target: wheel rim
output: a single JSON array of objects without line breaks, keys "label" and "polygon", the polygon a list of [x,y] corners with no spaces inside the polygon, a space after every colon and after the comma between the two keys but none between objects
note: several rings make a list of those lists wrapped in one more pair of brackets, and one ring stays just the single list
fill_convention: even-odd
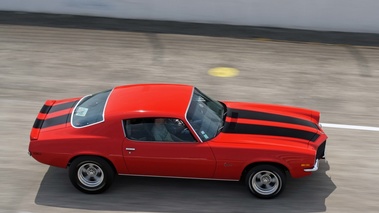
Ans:
[{"label": "wheel rim", "polygon": [[262,195],[269,195],[273,194],[277,191],[280,186],[280,177],[276,174],[270,171],[259,171],[252,177],[251,181],[251,185],[254,190],[258,193]]},{"label": "wheel rim", "polygon": [[79,169],[78,168],[77,176],[80,183],[87,187],[92,188],[99,186],[103,182],[104,178],[104,174],[102,169],[97,165],[93,163],[86,163],[82,165],[81,165]]}]

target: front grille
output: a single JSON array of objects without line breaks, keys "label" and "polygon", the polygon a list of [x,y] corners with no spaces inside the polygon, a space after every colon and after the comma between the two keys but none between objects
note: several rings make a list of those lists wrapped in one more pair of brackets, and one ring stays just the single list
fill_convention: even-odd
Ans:
[{"label": "front grille", "polygon": [[316,155],[316,159],[320,159],[324,158],[325,155],[326,141],[325,141],[318,147]]}]

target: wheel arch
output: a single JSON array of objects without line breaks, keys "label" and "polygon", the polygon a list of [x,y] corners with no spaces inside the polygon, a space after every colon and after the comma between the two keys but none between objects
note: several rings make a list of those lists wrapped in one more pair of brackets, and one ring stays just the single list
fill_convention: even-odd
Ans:
[{"label": "wheel arch", "polygon": [[259,165],[269,165],[274,166],[280,169],[286,174],[289,172],[289,169],[284,165],[280,163],[267,161],[263,161],[259,162],[256,162],[248,164],[243,170],[240,177],[240,181],[244,181],[247,173],[254,167],[258,166]]},{"label": "wheel arch", "polygon": [[98,157],[106,161],[111,167],[114,173],[117,174],[117,170],[112,161],[107,158],[103,156],[97,155],[85,154],[81,154],[83,155],[77,155],[73,157],[68,161],[67,166],[68,168],[74,160],[80,157]]}]

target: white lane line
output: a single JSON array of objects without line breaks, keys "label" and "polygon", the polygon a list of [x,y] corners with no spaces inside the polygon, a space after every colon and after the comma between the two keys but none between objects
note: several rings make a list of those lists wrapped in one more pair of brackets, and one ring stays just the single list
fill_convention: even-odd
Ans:
[{"label": "white lane line", "polygon": [[325,123],[321,123],[322,127],[336,128],[347,129],[359,130],[372,131],[379,131],[379,127],[364,126],[350,125],[341,124]]}]

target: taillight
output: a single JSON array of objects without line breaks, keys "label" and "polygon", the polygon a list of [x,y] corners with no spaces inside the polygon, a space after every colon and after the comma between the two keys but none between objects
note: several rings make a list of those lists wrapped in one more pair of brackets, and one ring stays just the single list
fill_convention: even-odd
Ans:
[{"label": "taillight", "polygon": [[30,140],[37,140],[39,135],[40,129],[34,128],[32,128],[30,135]]}]

